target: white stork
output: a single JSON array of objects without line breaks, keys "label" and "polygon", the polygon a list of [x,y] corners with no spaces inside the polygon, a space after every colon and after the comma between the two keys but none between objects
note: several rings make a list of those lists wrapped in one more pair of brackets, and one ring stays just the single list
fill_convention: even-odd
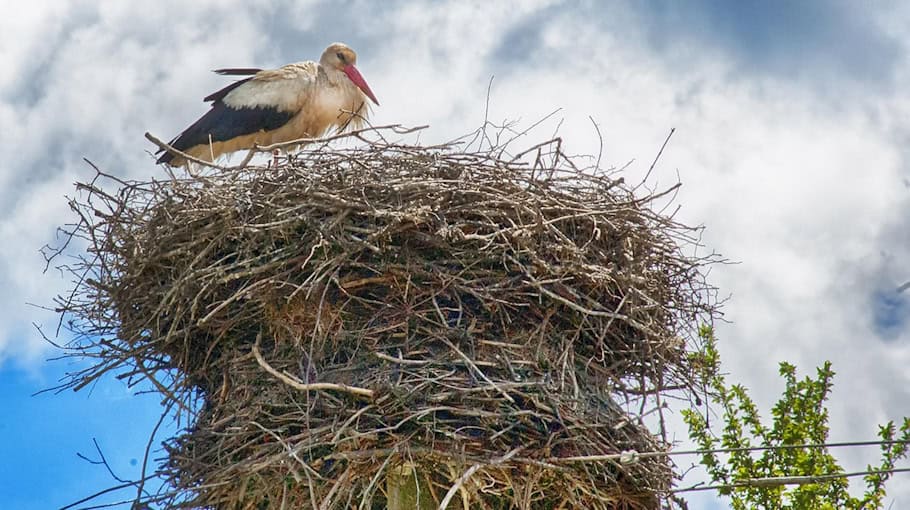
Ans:
[{"label": "white stork", "polygon": [[[377,99],[356,67],[356,53],[344,43],[334,43],[327,47],[318,63],[310,61],[289,64],[274,70],[246,69],[219,69],[214,72],[223,75],[236,75],[249,76],[205,97],[204,101],[213,103],[209,111],[169,143],[172,147],[200,159],[211,161],[221,155],[244,149],[305,138],[319,137],[331,128],[359,127],[368,111],[366,97],[378,105]],[[162,150],[157,162],[177,166],[185,164],[185,158]]]}]

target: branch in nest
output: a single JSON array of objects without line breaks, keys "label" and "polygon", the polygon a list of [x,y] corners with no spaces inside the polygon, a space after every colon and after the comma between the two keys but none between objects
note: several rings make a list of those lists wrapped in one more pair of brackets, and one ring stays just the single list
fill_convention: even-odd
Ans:
[{"label": "branch in nest", "polygon": [[286,384],[301,391],[336,391],[350,393],[354,395],[367,398],[372,399],[374,395],[374,391],[369,389],[350,386],[342,384],[328,383],[304,383],[292,375],[280,372],[266,362],[259,350],[258,342],[252,346],[252,351],[256,360],[262,368]]}]

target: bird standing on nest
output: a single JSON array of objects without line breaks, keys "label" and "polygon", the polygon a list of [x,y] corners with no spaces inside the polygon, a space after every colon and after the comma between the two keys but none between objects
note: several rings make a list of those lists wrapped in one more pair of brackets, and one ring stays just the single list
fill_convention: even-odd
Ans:
[{"label": "bird standing on nest", "polygon": [[[318,63],[310,61],[289,64],[274,70],[248,69],[221,69],[214,71],[220,75],[250,76],[207,96],[204,100],[213,104],[209,111],[169,143],[172,147],[189,155],[207,161],[213,161],[221,155],[244,149],[301,139],[320,137],[332,127],[340,129],[360,127],[368,112],[367,97],[377,105],[378,101],[363,77],[355,66],[357,55],[351,48],[342,43],[334,43],[326,48]],[[186,164],[185,158],[162,149],[157,162],[177,166]]]}]

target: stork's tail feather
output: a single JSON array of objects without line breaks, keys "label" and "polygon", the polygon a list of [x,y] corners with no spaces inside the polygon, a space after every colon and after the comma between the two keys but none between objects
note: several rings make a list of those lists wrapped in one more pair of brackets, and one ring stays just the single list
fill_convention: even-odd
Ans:
[{"label": "stork's tail feather", "polygon": [[172,160],[174,159],[175,155],[170,152],[166,151],[162,150],[157,153],[161,153],[163,151],[163,153],[156,161],[157,164],[171,164]]},{"label": "stork's tail feather", "polygon": [[212,70],[217,74],[224,75],[245,76],[254,75],[262,71],[262,69],[256,68],[223,68],[221,69]]}]

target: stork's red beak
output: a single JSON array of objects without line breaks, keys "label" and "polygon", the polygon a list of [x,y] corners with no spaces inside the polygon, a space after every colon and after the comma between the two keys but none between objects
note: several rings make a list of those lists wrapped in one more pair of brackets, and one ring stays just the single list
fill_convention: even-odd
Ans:
[{"label": "stork's red beak", "polygon": [[348,65],[343,68],[343,72],[348,76],[350,80],[362,90],[377,106],[379,105],[378,101],[365,80],[354,65]]}]

